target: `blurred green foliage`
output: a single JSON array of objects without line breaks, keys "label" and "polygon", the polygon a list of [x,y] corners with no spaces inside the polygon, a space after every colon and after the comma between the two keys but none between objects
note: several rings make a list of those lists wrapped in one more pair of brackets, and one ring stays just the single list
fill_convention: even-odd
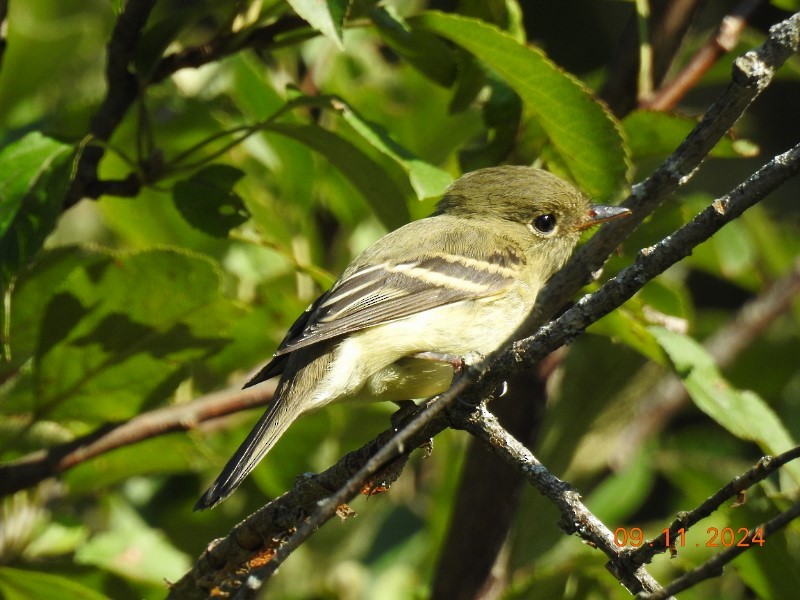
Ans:
[{"label": "blurred green foliage", "polygon": [[[388,230],[428,213],[447,184],[464,171],[501,162],[534,162],[575,181],[595,199],[615,200],[675,148],[726,79],[733,55],[724,58],[689,94],[675,114],[633,112],[620,121],[594,96],[634,3],[394,0],[386,3],[302,0],[156,2],[131,65],[142,92],[104,147],[99,176],[106,181],[134,176],[142,186],[129,197],[105,195],[62,210],[62,199],[87,144],[91,119],[105,95],[105,48],[124,2],[105,0],[29,0],[9,3],[0,75],[0,271],[3,295],[0,383],[0,460],[9,461],[147,411],[244,382],[247,373],[267,360],[291,322],[357,253]],[[793,266],[800,248],[795,181],[659,278],[573,345],[552,383],[552,399],[536,455],[558,475],[569,479],[607,525],[658,534],[678,511],[692,508],[766,452],[782,451],[800,438],[800,335],[797,302],[725,371],[716,367],[700,344]],[[336,406],[298,421],[237,494],[212,513],[192,514],[194,500],[247,433],[259,411],[230,418],[212,428],[159,437],[99,456],[34,489],[5,498],[0,506],[0,597],[7,598],[160,598],[166,593],[163,581],[179,579],[207,543],[308,471],[320,470],[389,425],[387,407]],[[390,493],[353,502],[361,517],[324,527],[286,563],[270,586],[271,598],[424,598],[448,524],[467,437],[446,431],[427,460],[415,459]],[[613,275],[642,248],[663,238],[771,155],[800,140],[798,61],[794,60],[684,192],[668,200],[627,242],[605,271]],[[628,595],[605,570],[599,553],[558,531],[556,511],[531,490],[525,497],[508,548],[508,598],[624,598]],[[681,598],[794,598],[799,587],[800,527],[796,524],[738,559],[724,576],[686,592]],[[710,557],[705,527],[753,527],[798,496],[797,468],[750,491],[745,508],[724,508],[689,534],[676,560],[657,557],[650,571],[663,583]],[[659,379],[676,370],[695,400],[640,445],[630,446],[624,434]],[[225,55],[152,83],[164,55],[222,40]],[[726,4],[710,1],[687,38],[675,64],[683,65],[723,16]],[[293,13],[308,22],[267,47],[239,49],[251,33]],[[737,53],[763,40],[765,28],[787,15],[767,6],[756,17]],[[782,0],[774,6],[797,10],[797,2]]]}]

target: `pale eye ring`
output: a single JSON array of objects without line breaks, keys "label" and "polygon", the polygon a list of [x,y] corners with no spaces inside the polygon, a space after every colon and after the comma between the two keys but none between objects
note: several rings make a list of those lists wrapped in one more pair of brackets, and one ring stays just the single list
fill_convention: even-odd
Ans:
[{"label": "pale eye ring", "polygon": [[539,232],[543,234],[551,234],[555,230],[556,224],[556,218],[554,214],[548,213],[536,217],[532,222],[533,227]]}]

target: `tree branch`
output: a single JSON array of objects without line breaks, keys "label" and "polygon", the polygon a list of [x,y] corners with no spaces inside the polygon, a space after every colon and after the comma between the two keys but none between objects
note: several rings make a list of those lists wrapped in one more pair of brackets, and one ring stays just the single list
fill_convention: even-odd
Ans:
[{"label": "tree branch", "polygon": [[204,44],[187,48],[168,55],[161,59],[147,83],[159,83],[179,70],[186,68],[196,68],[216,61],[245,49],[256,49],[273,47],[280,38],[291,37],[293,41],[300,39],[290,34],[308,33],[307,38],[316,36],[317,32],[309,28],[308,24],[297,16],[284,16],[271,24],[256,28],[243,35],[238,36],[231,33],[220,35]]},{"label": "tree branch", "polygon": [[743,0],[732,12],[724,17],[717,31],[694,56],[688,64],[670,81],[661,87],[651,98],[643,100],[640,104],[640,108],[657,111],[668,111],[674,108],[684,95],[698,83],[703,76],[721,57],[730,52],[735,48],[750,16],[763,0]]},{"label": "tree branch", "polygon": [[751,529],[741,541],[742,545],[734,545],[716,555],[700,566],[686,573],[666,586],[663,590],[651,593],[643,593],[636,597],[640,600],[663,600],[671,594],[675,594],[691,587],[704,580],[720,576],[723,571],[723,567],[752,546],[748,544],[757,533],[764,541],[800,515],[800,501],[788,509],[765,523]]},{"label": "tree branch", "polygon": [[[408,410],[402,409],[397,426],[383,432],[359,449],[349,453],[328,469],[317,475],[302,475],[293,488],[249,516],[223,538],[211,542],[190,571],[170,587],[169,598],[175,600],[207,598],[207,594],[228,594],[240,588],[254,589],[243,582],[252,579],[259,583],[274,571],[290,552],[328,518],[334,516],[342,505],[360,492],[371,492],[376,484],[389,485],[395,478],[410,452],[426,443],[435,435],[449,426],[449,421],[443,412],[444,404],[435,399],[426,406],[413,406]],[[400,465],[391,464],[387,480],[376,476],[387,464],[399,456]],[[426,420],[418,419],[421,413],[426,413]],[[455,385],[460,389],[464,384],[457,381]],[[264,561],[270,569],[264,571]]]},{"label": "tree branch", "polygon": [[693,510],[680,513],[669,527],[669,533],[665,532],[629,552],[629,558],[634,565],[649,563],[655,555],[665,552],[672,546],[666,543],[668,539],[673,540],[677,538],[680,529],[688,530],[692,526],[710,515],[717,510],[728,500],[736,497],[741,493],[766,478],[787,463],[800,457],[800,445],[775,457],[767,456],[762,457],[756,465],[745,473],[735,478]]},{"label": "tree branch", "polygon": [[217,392],[195,400],[190,403],[161,408],[137,416],[124,423],[108,425],[70,442],[30,454],[15,461],[0,465],[0,498],[33,486],[50,477],[54,477],[98,455],[154,437],[177,431],[184,431],[196,428],[199,424],[250,408],[267,404],[271,398],[275,388],[273,384],[242,390]]},{"label": "tree branch", "polygon": [[139,81],[130,68],[140,39],[141,33],[157,0],[128,0],[117,21],[107,47],[107,63],[106,70],[107,90],[103,101],[91,121],[88,137],[90,143],[85,146],[77,164],[75,176],[69,189],[66,194],[63,205],[65,209],[71,207],[87,195],[87,190],[97,178],[97,168],[104,154],[103,146],[91,142],[96,141],[107,142],[139,94]]},{"label": "tree branch", "polygon": [[616,543],[614,534],[580,501],[580,495],[571,489],[569,485],[550,473],[527,448],[502,428],[495,417],[482,404],[472,409],[451,409],[450,413],[455,427],[465,429],[483,441],[494,451],[498,453],[558,508],[562,516],[558,526],[569,535],[576,533],[583,539],[606,554],[614,567],[612,573],[632,594],[644,591],[654,592],[662,589],[640,564],[630,569],[631,564],[620,561],[622,550]]}]

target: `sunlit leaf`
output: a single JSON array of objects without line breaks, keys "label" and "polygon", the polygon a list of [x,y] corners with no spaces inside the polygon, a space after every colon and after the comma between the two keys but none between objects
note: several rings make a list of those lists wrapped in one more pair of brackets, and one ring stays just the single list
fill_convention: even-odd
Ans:
[{"label": "sunlit leaf", "polygon": [[348,141],[318,126],[287,123],[272,123],[266,129],[295,139],[304,143],[321,154],[344,174],[362,195],[385,225],[390,229],[394,229],[408,222],[409,216],[403,193],[388,174],[368,156]]},{"label": "sunlit leaf", "polygon": [[19,569],[0,565],[0,595],[5,600],[26,600],[52,598],[62,600],[108,600],[108,596],[78,583],[67,577],[44,572],[40,570],[34,571]]},{"label": "sunlit leaf", "polygon": [[32,412],[55,419],[116,420],[129,418],[145,405],[161,403],[187,375],[191,363],[214,354],[224,346],[226,328],[241,311],[220,293],[220,275],[209,259],[172,249],[128,254],[108,254],[91,265],[75,270],[48,303],[43,315],[34,361],[32,395],[10,396],[1,408],[6,413]]},{"label": "sunlit leaf", "polygon": [[288,0],[289,4],[301,18],[307,21],[310,25],[335,42],[339,47],[343,46],[342,34],[344,21],[350,4],[350,0]]},{"label": "sunlit leaf", "polygon": [[176,580],[187,570],[190,564],[189,557],[175,548],[160,530],[151,528],[134,510],[113,496],[109,503],[110,513],[110,526],[108,530],[94,536],[79,548],[75,557],[77,563],[96,566],[130,579],[155,583],[162,583],[165,579]]},{"label": "sunlit leaf", "polygon": [[[783,424],[770,406],[754,392],[738,390],[731,386],[718,370],[712,358],[702,346],[689,337],[655,326],[650,330],[669,356],[696,406],[728,431],[739,438],[757,443],[764,452],[778,454],[794,447],[795,443]],[[785,469],[793,474],[796,483],[800,484],[800,465],[789,463]]]}]

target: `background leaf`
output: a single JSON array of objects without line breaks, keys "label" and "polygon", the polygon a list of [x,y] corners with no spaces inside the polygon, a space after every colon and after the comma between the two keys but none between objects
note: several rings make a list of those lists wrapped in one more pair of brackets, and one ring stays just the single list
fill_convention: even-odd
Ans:
[{"label": "background leaf", "polygon": [[[667,353],[697,407],[734,435],[742,439],[756,442],[763,451],[772,454],[778,454],[793,448],[796,444],[772,409],[753,392],[737,390],[731,386],[719,372],[712,359],[700,344],[690,338],[662,328],[650,328],[653,334]],[[800,465],[790,462],[786,469],[793,474],[796,485],[800,485]]]},{"label": "background leaf", "polygon": [[477,20],[436,12],[427,12],[413,19],[412,24],[443,36],[469,51],[494,70],[520,95],[526,107],[533,111],[574,179],[585,191],[598,200],[607,199],[617,192],[628,172],[627,153],[619,126],[614,118],[577,80],[560,70],[538,49],[521,44],[508,34]]},{"label": "background leaf", "polygon": [[299,16],[308,22],[316,29],[332,40],[341,48],[342,44],[343,24],[350,4],[349,0],[288,0],[288,2]]},{"label": "background leaf", "polygon": [[69,181],[72,152],[72,147],[47,137],[38,132],[32,132],[0,151],[0,172],[4,173],[0,186],[0,257],[0,276],[6,281],[37,252],[55,225]]},{"label": "background leaf", "polygon": [[245,173],[238,168],[219,164],[205,167],[187,179],[177,182],[173,188],[173,194],[175,205],[187,221],[202,231],[216,237],[224,237],[234,228],[245,222],[250,217],[240,196],[233,191],[233,186]]}]

